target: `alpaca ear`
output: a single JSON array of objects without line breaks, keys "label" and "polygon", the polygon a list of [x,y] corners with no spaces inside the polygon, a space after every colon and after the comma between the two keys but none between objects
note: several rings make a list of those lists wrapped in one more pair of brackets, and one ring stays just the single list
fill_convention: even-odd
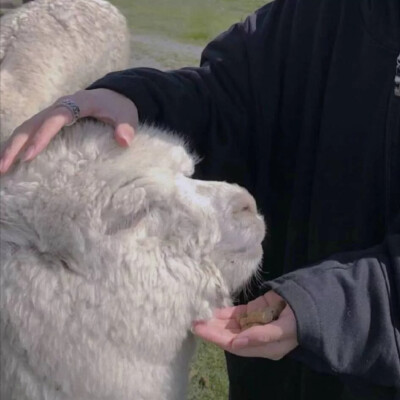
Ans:
[{"label": "alpaca ear", "polygon": [[144,188],[138,187],[131,183],[118,189],[112,196],[106,208],[102,213],[102,219],[106,226],[106,234],[113,234],[119,231],[130,228],[136,225],[143,215],[143,212],[146,211],[146,193]]}]

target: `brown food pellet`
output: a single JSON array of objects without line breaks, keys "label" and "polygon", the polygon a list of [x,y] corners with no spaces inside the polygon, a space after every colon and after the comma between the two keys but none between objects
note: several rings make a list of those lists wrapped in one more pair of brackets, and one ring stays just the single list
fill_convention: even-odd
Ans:
[{"label": "brown food pellet", "polygon": [[282,301],[275,306],[268,306],[261,310],[256,310],[249,313],[245,313],[238,315],[237,320],[240,326],[241,330],[246,330],[253,326],[260,325],[264,325],[269,323],[277,319],[282,311],[286,307],[286,302]]}]

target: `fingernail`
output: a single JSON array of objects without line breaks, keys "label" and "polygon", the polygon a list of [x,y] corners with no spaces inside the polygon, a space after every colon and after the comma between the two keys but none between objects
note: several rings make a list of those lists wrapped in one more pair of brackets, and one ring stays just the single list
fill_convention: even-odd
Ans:
[{"label": "fingernail", "polygon": [[0,167],[0,173],[5,173],[8,169],[10,163],[8,159],[7,158],[3,158],[2,160],[1,158]]},{"label": "fingernail", "polygon": [[235,349],[239,349],[247,346],[249,342],[249,339],[247,338],[238,338],[232,342],[232,348]]},{"label": "fingernail", "polygon": [[121,132],[119,135],[120,138],[123,145],[127,147],[130,145],[131,141],[131,136],[125,132]]},{"label": "fingernail", "polygon": [[33,145],[29,147],[25,153],[22,158],[22,161],[27,161],[31,159],[33,157],[35,149]]}]

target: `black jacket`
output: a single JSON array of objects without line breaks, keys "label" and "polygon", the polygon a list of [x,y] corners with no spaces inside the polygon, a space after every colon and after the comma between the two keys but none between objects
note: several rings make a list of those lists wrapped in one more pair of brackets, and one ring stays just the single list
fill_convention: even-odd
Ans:
[{"label": "black jacket", "polygon": [[[263,271],[267,286],[256,291],[256,296],[270,287],[283,296],[294,310],[297,320],[300,346],[292,355],[321,373],[335,374],[358,385],[369,393],[384,393],[371,398],[394,398],[400,395],[400,97],[395,95],[396,60],[400,51],[400,0],[276,0],[218,37],[204,49],[200,67],[163,72],[152,69],[133,69],[110,74],[91,86],[108,88],[124,94],[136,103],[141,121],[149,121],[168,126],[187,135],[195,149],[204,159],[198,168],[197,175],[207,179],[219,179],[237,182],[250,190],[266,218],[269,234],[266,241]],[[245,361],[232,357],[230,372],[232,386],[246,376]],[[264,398],[244,389],[244,380],[237,388],[242,394],[231,399],[259,399]],[[315,398],[311,396],[282,396],[277,398]],[[381,386],[382,392],[372,388],[371,384]],[[315,400],[329,399],[328,394]]]}]

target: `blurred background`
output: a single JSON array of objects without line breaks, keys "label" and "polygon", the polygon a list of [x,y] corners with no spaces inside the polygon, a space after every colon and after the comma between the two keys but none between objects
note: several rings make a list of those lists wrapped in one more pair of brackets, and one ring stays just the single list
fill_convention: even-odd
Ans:
[{"label": "blurred background", "polygon": [[201,51],[207,42],[236,22],[242,20],[249,14],[269,1],[266,0],[110,0],[121,10],[128,20],[132,33],[132,66],[150,66],[163,69],[172,69],[184,66],[193,66],[198,65]]}]

